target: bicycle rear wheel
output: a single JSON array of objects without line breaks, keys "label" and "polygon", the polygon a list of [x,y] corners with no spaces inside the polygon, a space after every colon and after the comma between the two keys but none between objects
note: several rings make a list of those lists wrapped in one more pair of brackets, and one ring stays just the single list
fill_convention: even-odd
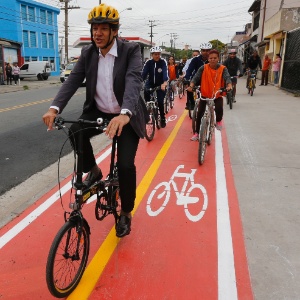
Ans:
[{"label": "bicycle rear wheel", "polygon": [[196,132],[196,124],[198,111],[198,107],[197,102],[194,107],[194,109],[192,115],[192,128],[193,132]]},{"label": "bicycle rear wheel", "polygon": [[208,123],[206,118],[203,118],[201,122],[199,138],[198,158],[198,162],[201,166],[204,162],[204,157],[205,157],[207,137]]},{"label": "bicycle rear wheel", "polygon": [[154,114],[151,114],[149,115],[150,119],[146,125],[146,132],[145,136],[148,141],[152,141],[154,137],[155,133],[155,119],[153,115]]},{"label": "bicycle rear wheel", "polygon": [[172,109],[174,106],[174,97],[175,95],[173,91],[170,91],[169,97],[170,103],[170,108]]},{"label": "bicycle rear wheel", "polygon": [[252,97],[254,92],[254,88],[253,86],[250,90],[250,94]]},{"label": "bicycle rear wheel", "polygon": [[182,81],[180,81],[178,85],[178,93],[179,99],[183,99],[182,98],[184,94],[184,86]]},{"label": "bicycle rear wheel", "polygon": [[48,289],[52,295],[58,298],[64,298],[71,294],[78,284],[82,276],[86,266],[89,254],[90,240],[89,236],[90,232],[89,226],[84,219],[82,223],[82,226],[80,226],[81,221],[69,220],[64,224],[55,237],[50,249],[47,261],[46,270],[46,278]]}]

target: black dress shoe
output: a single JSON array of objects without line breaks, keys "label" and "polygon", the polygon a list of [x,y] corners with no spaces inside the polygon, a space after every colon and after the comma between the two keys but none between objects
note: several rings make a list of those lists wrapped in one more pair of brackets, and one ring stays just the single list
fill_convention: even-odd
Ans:
[{"label": "black dress shoe", "polygon": [[161,128],[165,128],[166,126],[166,122],[165,118],[161,118]]},{"label": "black dress shoe", "polygon": [[83,182],[83,184],[84,188],[88,188],[94,184],[96,182],[101,180],[103,176],[101,171],[101,169],[99,173],[96,177],[92,172],[89,172],[86,178]]},{"label": "black dress shoe", "polygon": [[120,238],[130,234],[131,228],[131,218],[124,215],[121,215],[119,218],[118,222],[116,226],[116,236]]}]

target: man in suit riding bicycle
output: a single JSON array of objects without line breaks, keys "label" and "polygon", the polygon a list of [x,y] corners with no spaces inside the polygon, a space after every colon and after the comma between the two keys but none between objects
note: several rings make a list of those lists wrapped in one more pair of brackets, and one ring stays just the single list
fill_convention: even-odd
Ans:
[{"label": "man in suit riding bicycle", "polygon": [[[140,48],[138,44],[124,41],[118,39],[119,19],[119,12],[113,7],[103,3],[91,10],[88,16],[88,22],[91,26],[91,37],[92,43],[82,49],[79,59],[68,79],[62,86],[48,111],[43,117],[44,122],[51,131],[53,122],[58,113],[62,112],[70,99],[86,77],[86,98],[80,118],[87,120],[94,120],[101,118],[110,120],[105,134],[111,138],[117,135],[118,149],[117,156],[121,203],[121,214],[117,224],[116,231],[117,237],[122,237],[130,233],[131,227],[131,213],[133,209],[136,195],[136,175],[135,158],[140,138],[144,137],[147,112],[145,104],[140,95],[142,83],[141,75],[142,61]],[[83,172],[89,172],[84,184],[87,188],[102,178],[102,173],[96,163],[90,138],[100,133],[94,128],[84,129],[83,138],[83,155],[84,159]],[[70,129],[70,135],[74,149],[78,149],[78,124],[73,124]]]}]

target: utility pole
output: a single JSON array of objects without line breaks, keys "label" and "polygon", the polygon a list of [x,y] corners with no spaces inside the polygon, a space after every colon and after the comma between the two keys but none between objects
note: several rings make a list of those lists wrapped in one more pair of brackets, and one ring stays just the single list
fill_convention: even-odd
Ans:
[{"label": "utility pole", "polygon": [[150,24],[151,23],[150,27],[151,29],[151,33],[147,33],[150,34],[151,42],[151,48],[152,46],[152,39],[154,34],[152,29],[154,26],[158,26],[153,24],[155,21],[153,20],[149,20]]},{"label": "utility pole", "polygon": [[175,49],[175,41],[177,38],[177,34],[175,33],[170,33],[171,39],[170,38],[171,49],[171,53],[172,55],[173,47],[173,41],[174,43],[174,51]]},{"label": "utility pole", "polygon": [[65,10],[65,44],[65,59],[64,64],[66,65],[68,62],[68,13],[69,9],[78,9],[81,7],[77,6],[68,6],[69,1],[72,1],[70,0],[60,0],[58,1],[63,2],[65,3],[64,7],[61,8],[61,10]]}]

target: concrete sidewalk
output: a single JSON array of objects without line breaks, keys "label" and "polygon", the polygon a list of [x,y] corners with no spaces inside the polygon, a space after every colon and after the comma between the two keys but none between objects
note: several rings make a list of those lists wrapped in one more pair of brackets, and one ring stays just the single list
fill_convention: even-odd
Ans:
[{"label": "concrete sidewalk", "polygon": [[46,80],[40,81],[35,78],[25,79],[21,81],[20,80],[20,85],[15,85],[14,81],[13,83],[12,81],[12,85],[0,85],[0,94],[14,92],[26,90],[37,89],[43,87],[54,85],[61,85],[60,78],[59,76],[51,76]]}]

